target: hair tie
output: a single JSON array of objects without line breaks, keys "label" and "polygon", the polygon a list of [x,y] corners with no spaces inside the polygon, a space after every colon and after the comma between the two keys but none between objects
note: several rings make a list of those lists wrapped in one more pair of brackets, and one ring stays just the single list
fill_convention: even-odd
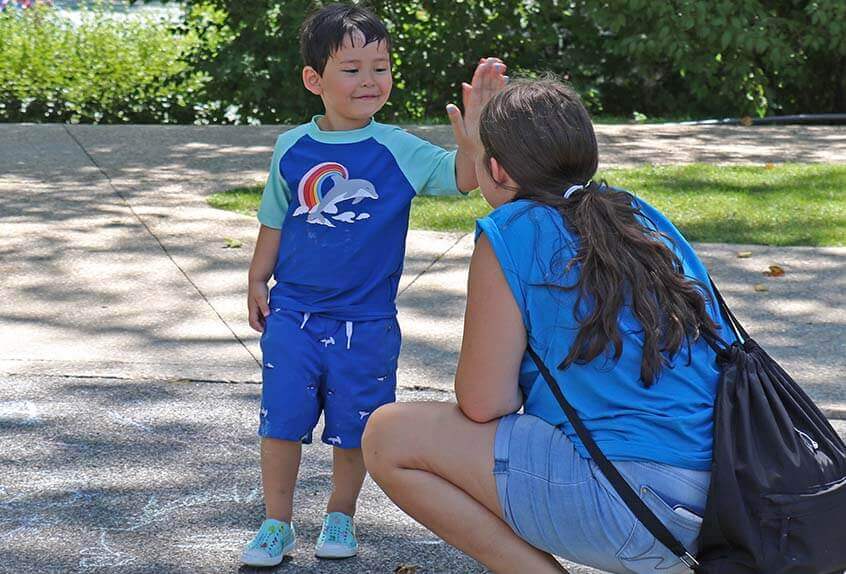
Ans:
[{"label": "hair tie", "polygon": [[580,184],[574,185],[570,187],[565,191],[564,195],[564,199],[568,199],[575,193],[586,189],[594,183],[591,181],[589,181],[585,184]]},{"label": "hair tie", "polygon": [[569,199],[573,193],[577,192],[578,191],[584,190],[584,185],[574,185],[570,187],[569,187],[564,194],[564,199]]}]

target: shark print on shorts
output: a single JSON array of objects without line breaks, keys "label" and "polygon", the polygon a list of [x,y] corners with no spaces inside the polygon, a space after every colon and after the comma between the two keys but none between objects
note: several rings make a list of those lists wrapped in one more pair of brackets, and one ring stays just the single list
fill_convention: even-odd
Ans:
[{"label": "shark print on shorts", "polygon": [[[379,406],[396,401],[396,369],[401,346],[401,333],[396,317],[353,323],[317,314],[310,315],[304,325],[302,312],[287,309],[268,315],[260,345],[264,361],[275,363],[276,369],[263,369],[259,434],[263,437],[311,444],[313,431],[323,415],[324,424],[320,440],[334,447],[359,449],[367,421]],[[330,228],[311,225],[316,233],[334,233]],[[353,339],[349,348],[343,341],[345,334]],[[379,382],[376,375],[386,374],[387,380]],[[303,217],[299,222],[306,225]]]}]

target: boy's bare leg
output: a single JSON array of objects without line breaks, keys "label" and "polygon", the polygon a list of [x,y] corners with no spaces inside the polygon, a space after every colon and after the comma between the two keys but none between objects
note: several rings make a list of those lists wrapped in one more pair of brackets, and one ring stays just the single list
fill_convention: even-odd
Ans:
[{"label": "boy's bare leg", "polygon": [[262,480],[266,512],[266,517],[290,523],[292,519],[293,499],[294,490],[301,458],[301,443],[297,442],[267,438],[261,438],[261,460]]},{"label": "boy's bare leg", "polygon": [[333,490],[327,506],[327,513],[340,512],[350,516],[354,515],[356,508],[356,503],[366,475],[366,470],[361,449],[346,449],[333,447]]}]

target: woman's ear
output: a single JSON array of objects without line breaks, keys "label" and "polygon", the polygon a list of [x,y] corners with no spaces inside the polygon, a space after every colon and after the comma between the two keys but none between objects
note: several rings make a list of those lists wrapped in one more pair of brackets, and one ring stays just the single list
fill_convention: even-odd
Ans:
[{"label": "woman's ear", "polygon": [[492,178],[497,184],[502,185],[510,181],[510,177],[502,166],[495,158],[491,157],[489,158],[490,166],[490,171]]},{"label": "woman's ear", "polygon": [[312,66],[306,66],[303,68],[302,77],[303,83],[306,89],[318,96],[322,94],[322,77]]}]

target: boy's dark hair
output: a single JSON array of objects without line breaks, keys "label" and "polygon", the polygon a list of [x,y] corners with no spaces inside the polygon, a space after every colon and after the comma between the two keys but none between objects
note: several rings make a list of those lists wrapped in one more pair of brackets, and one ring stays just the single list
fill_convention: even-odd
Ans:
[{"label": "boy's dark hair", "polygon": [[[629,307],[640,324],[643,349],[640,378],[648,388],[657,378],[663,366],[679,351],[682,345],[698,338],[701,332],[713,334],[718,327],[707,313],[702,284],[685,276],[682,262],[665,241],[673,242],[668,236],[646,226],[644,215],[631,193],[592,182],[598,163],[598,150],[594,130],[588,113],[575,92],[551,76],[537,81],[513,81],[486,105],[480,117],[480,137],[486,156],[495,158],[517,184],[515,199],[527,199],[555,209],[578,238],[575,256],[567,262],[550,262],[550,267],[561,267],[563,278],[574,266],[578,271],[577,283],[570,285],[551,282],[550,287],[578,290],[578,298],[574,309],[579,325],[578,335],[559,368],[588,363],[612,348],[615,360],[621,356],[623,343],[618,320],[623,307]],[[565,198],[565,190],[575,185],[586,186]],[[588,307],[584,317],[579,311]]]},{"label": "boy's dark hair", "polygon": [[329,57],[343,45],[346,37],[352,41],[357,31],[364,36],[366,45],[372,42],[385,42],[389,52],[391,47],[389,34],[383,22],[367,9],[354,5],[335,3],[324,7],[309,15],[303,23],[300,30],[300,47],[304,64],[313,68],[322,75]]}]

